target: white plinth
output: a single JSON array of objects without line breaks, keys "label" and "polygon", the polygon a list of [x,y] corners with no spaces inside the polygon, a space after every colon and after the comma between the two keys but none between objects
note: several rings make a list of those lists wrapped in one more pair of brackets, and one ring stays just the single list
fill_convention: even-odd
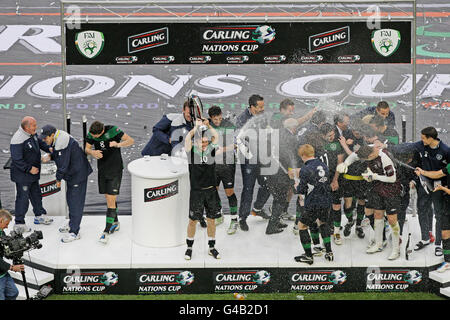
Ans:
[{"label": "white plinth", "polygon": [[186,160],[180,158],[155,156],[151,157],[147,156],[130,162],[127,168],[131,174],[132,194],[132,240],[137,244],[148,247],[172,247],[181,245],[185,243],[189,209],[189,195],[190,191],[188,165]]},{"label": "white plinth", "polygon": [[[56,165],[53,161],[48,163],[43,163],[41,166],[41,170],[39,183],[41,190],[43,207],[47,211],[47,215],[52,216],[67,216],[66,193],[66,185],[64,180],[61,181],[61,187],[59,190],[56,186]],[[33,208],[30,202],[29,209],[26,213],[34,216]]]}]

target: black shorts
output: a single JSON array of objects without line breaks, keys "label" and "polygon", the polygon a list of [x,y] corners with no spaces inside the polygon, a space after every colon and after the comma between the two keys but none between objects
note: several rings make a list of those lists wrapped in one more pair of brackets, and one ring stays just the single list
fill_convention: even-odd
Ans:
[{"label": "black shorts", "polygon": [[205,190],[190,190],[190,203],[189,218],[192,220],[200,220],[203,216],[204,211],[206,211],[206,217],[211,219],[215,219],[221,217],[221,209],[220,198],[218,193],[217,188],[213,187]]},{"label": "black shorts", "polygon": [[401,205],[401,198],[399,194],[389,198],[381,196],[376,192],[372,190],[372,192],[369,192],[366,201],[366,208],[378,210],[385,210],[387,215],[392,214],[397,214],[400,209]]},{"label": "black shorts", "polygon": [[343,197],[346,198],[350,198],[354,197],[361,200],[366,199],[367,195],[368,187],[368,183],[364,180],[353,180],[347,179],[343,177],[342,181]]},{"label": "black shorts", "polygon": [[330,209],[328,208],[307,209],[306,209],[306,207],[304,211],[301,215],[299,219],[301,223],[310,227],[311,226],[315,223],[318,218],[321,222],[325,222],[328,220],[328,216]]},{"label": "black shorts", "polygon": [[221,181],[225,190],[226,189],[234,188],[235,178],[236,165],[231,165],[217,164],[216,167],[216,186],[220,186]]},{"label": "black shorts", "polygon": [[121,184],[122,176],[122,172],[120,172],[115,175],[112,175],[106,176],[99,173],[98,176],[98,182],[99,192],[100,194],[117,195],[119,194]]}]

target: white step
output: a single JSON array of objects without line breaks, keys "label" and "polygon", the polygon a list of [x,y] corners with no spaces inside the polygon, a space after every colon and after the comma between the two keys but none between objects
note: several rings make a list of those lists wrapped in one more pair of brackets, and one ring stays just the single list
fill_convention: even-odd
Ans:
[{"label": "white step", "polygon": [[448,288],[441,288],[440,291],[441,294],[446,296],[449,297],[450,297],[450,287],[446,287]]},{"label": "white step", "polygon": [[[30,284],[38,285],[39,287],[50,282],[54,280],[54,274],[53,274],[36,269],[34,269],[30,267],[25,265],[25,275],[27,283]],[[15,272],[9,271],[9,273],[13,279],[21,281],[23,281],[21,272]]]},{"label": "white step", "polygon": [[[26,300],[26,296],[25,287],[21,286],[23,285],[16,284],[17,287],[19,291],[19,296],[18,294],[17,300]],[[28,288],[29,297],[31,298],[35,297],[35,296],[38,292],[38,290],[33,289],[29,287]]]},{"label": "white step", "polygon": [[448,270],[446,271],[441,273],[437,271],[433,271],[429,273],[429,278],[442,284],[449,283],[450,281],[450,270]]}]

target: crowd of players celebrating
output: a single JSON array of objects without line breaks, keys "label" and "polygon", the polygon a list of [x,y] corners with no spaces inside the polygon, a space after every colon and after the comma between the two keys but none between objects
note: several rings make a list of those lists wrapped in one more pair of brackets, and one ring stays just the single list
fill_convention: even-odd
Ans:
[{"label": "crowd of players celebrating", "polygon": [[[218,260],[221,256],[215,246],[216,225],[223,222],[222,205],[218,193],[219,185],[223,185],[228,202],[231,219],[227,233],[232,236],[237,230],[248,231],[247,217],[251,214],[268,220],[266,234],[270,235],[282,232],[288,226],[285,222],[295,220],[293,231],[298,234],[305,254],[294,257],[297,262],[313,264],[315,256],[324,256],[329,262],[334,260],[331,242],[342,246],[343,236],[348,237],[353,229],[359,239],[366,238],[361,222],[368,221],[372,229],[366,253],[373,254],[383,251],[387,244],[386,229],[391,228],[391,252],[388,259],[393,260],[400,258],[400,247],[407,208],[410,204],[410,188],[417,189],[417,208],[422,238],[413,249],[418,251],[434,242],[436,256],[444,256],[444,261],[438,271],[450,270],[450,192],[449,187],[450,149],[438,136],[437,130],[432,126],[421,129],[421,141],[401,143],[395,127],[395,116],[385,101],[351,115],[341,112],[332,115],[332,123],[328,122],[326,113],[315,108],[299,118],[294,116],[295,104],[288,98],[280,102],[280,110],[264,117],[267,121],[250,121],[264,115],[264,98],[253,94],[249,99],[249,106],[233,121],[223,118],[221,107],[213,106],[208,109],[209,120],[205,117],[193,119],[187,100],[183,107],[183,114],[166,114],[153,128],[152,138],[142,151],[142,155],[174,154],[180,151],[188,158],[191,185],[189,219],[185,259],[190,260],[192,256],[196,224],[207,227],[209,254]],[[268,157],[277,162],[277,169],[267,174],[267,161],[251,158],[260,156],[258,140],[252,141],[242,133],[250,128],[266,132],[270,144],[277,146],[277,151],[269,148]],[[236,166],[241,169],[243,183],[239,207],[234,188]],[[288,209],[292,197],[296,197],[296,216],[290,216]],[[273,199],[269,215],[263,208],[271,194]],[[259,185],[257,197],[253,204],[253,190],[257,180]],[[342,211],[347,222],[342,226]],[[436,222],[433,236],[433,214]],[[231,144],[227,134],[234,137]]]},{"label": "crowd of players celebrating", "polygon": [[[264,97],[255,94],[249,98],[248,107],[234,119],[224,117],[220,107],[214,105],[208,109],[208,116],[192,112],[194,100],[198,111],[199,100],[189,98],[184,104],[182,113],[167,114],[153,126],[151,139],[140,153],[144,156],[158,156],[164,154],[187,158],[189,164],[190,190],[189,221],[187,231],[185,260],[192,258],[197,222],[207,229],[209,254],[219,260],[220,254],[216,247],[216,226],[224,221],[222,206],[218,191],[221,184],[227,197],[231,221],[226,233],[231,236],[239,230],[249,232],[248,215],[258,216],[268,220],[265,234],[270,235],[283,232],[290,221],[294,221],[293,233],[298,234],[305,253],[294,258],[297,262],[313,264],[315,256],[324,256],[329,262],[334,260],[331,242],[338,246],[354,231],[359,239],[367,237],[361,225],[366,221],[372,228],[366,254],[382,252],[390,240],[392,250],[387,259],[394,260],[399,258],[406,212],[412,201],[416,201],[421,238],[413,247],[417,252],[434,242],[434,254],[445,258],[438,271],[450,270],[450,191],[449,187],[450,149],[438,136],[437,130],[431,126],[421,129],[421,141],[400,143],[399,135],[395,128],[395,115],[385,101],[351,115],[341,112],[329,116],[322,110],[315,108],[300,117],[296,115],[294,102],[288,98],[280,102],[280,110],[270,114],[264,113]],[[34,224],[51,224],[53,220],[47,216],[42,204],[42,197],[38,184],[43,149],[57,165],[56,180],[59,185],[64,178],[67,184],[67,202],[69,209],[69,223],[58,230],[66,234],[61,240],[65,243],[80,239],[79,233],[86,192],[87,178],[93,171],[85,155],[98,159],[98,176],[99,194],[105,194],[107,203],[106,226],[98,241],[107,244],[109,235],[120,229],[116,199],[121,185],[123,165],[120,149],[134,144],[134,140],[118,128],[95,121],[91,124],[84,151],[68,133],[46,124],[38,136],[36,119],[26,116],[11,140],[11,180],[16,183],[15,222],[14,231],[21,233],[30,231],[24,220],[31,199],[35,215]],[[241,170],[242,186],[239,204],[234,188],[237,166]],[[295,216],[288,214],[288,207],[295,198]],[[271,195],[273,200],[268,213],[263,209]],[[255,202],[253,198],[256,181],[259,186]],[[416,200],[410,198],[410,192],[413,188],[417,194]],[[390,237],[386,237],[386,229],[390,229]],[[435,223],[433,235],[433,216]]]}]

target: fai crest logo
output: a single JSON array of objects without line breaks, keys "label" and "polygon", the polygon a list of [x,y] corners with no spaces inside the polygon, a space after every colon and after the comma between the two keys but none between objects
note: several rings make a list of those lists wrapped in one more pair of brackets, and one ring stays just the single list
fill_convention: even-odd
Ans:
[{"label": "fai crest logo", "polygon": [[385,57],[391,56],[398,48],[400,45],[401,39],[401,35],[399,31],[392,29],[381,29],[373,32],[371,38],[372,45],[376,52],[381,55]]},{"label": "fai crest logo", "polygon": [[75,44],[79,52],[85,57],[90,59],[94,58],[99,55],[102,50],[104,46],[104,36],[102,32],[88,30],[90,31],[85,31],[77,33],[75,39]]}]

